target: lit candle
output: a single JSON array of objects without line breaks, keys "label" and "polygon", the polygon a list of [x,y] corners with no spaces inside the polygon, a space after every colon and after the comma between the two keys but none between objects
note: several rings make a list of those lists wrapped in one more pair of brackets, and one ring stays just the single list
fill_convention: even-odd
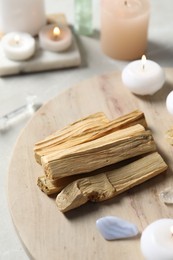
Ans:
[{"label": "lit candle", "polygon": [[44,0],[20,0],[22,1],[16,0],[0,0],[0,30],[4,32],[5,33],[16,31],[25,32],[34,35],[38,34],[38,33],[42,26],[46,25],[46,17],[44,5]]},{"label": "lit candle", "polygon": [[147,47],[147,37],[149,17],[149,10],[150,8],[148,0],[126,0],[128,1],[120,0],[102,0],[101,5],[101,42],[102,48],[105,54],[115,59],[126,60],[132,60],[140,58],[145,51]]},{"label": "lit candle", "polygon": [[145,259],[150,260],[172,260],[173,258],[173,219],[160,219],[150,224],[143,232],[141,238],[141,249]]},{"label": "lit candle", "polygon": [[29,59],[34,53],[35,51],[35,40],[33,37],[26,33],[12,32],[14,33],[9,33],[5,35],[2,39],[1,43],[6,56],[7,56],[8,59],[20,61]]},{"label": "lit candle", "polygon": [[173,115],[173,91],[171,91],[168,95],[166,99],[166,106],[169,113]]},{"label": "lit candle", "polygon": [[53,24],[43,27],[39,33],[39,40],[41,48],[52,51],[56,52],[60,52],[65,50],[69,48],[72,42],[72,35],[71,30],[67,27],[59,27],[56,25],[51,25]]},{"label": "lit candle", "polygon": [[130,63],[123,69],[122,74],[122,80],[124,84],[129,90],[135,94],[140,95],[152,95],[160,89],[163,85],[165,81],[165,74],[163,70],[160,66],[160,65],[153,61],[149,60],[148,61],[144,55],[143,55],[141,60],[137,60]]}]

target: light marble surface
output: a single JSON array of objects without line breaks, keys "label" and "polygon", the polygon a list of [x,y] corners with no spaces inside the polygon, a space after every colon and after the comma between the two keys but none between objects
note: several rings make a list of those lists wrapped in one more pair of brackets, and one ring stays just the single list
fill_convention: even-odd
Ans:
[{"label": "light marble surface", "polygon": [[[0,117],[14,109],[23,105],[28,95],[37,95],[39,102],[44,103],[62,91],[72,86],[76,83],[87,78],[100,74],[116,70],[121,70],[128,62],[113,60],[105,56],[101,51],[98,33],[91,37],[78,36],[78,42],[82,56],[82,67],[65,70],[53,71],[38,73],[0,78]],[[25,118],[17,122],[7,131],[0,134],[0,215],[0,259],[4,260],[27,260],[28,257],[15,231],[10,215],[8,207],[7,188],[8,168],[15,143],[20,132],[27,122],[28,118]],[[173,67],[173,21],[172,17],[173,1],[169,0],[164,1],[160,0],[151,0],[151,15],[149,31],[149,39],[147,57],[157,62],[164,67]],[[69,22],[73,25],[74,17],[74,8],[72,0],[46,0],[46,13],[53,13],[61,12],[65,13]],[[94,26],[98,31],[100,27],[99,16],[99,0],[93,0]]]},{"label": "light marble surface", "polygon": [[4,52],[1,42],[0,43],[0,61],[1,59],[0,67],[0,76],[5,76],[18,74],[23,73],[27,73],[43,71],[48,71],[57,69],[70,68],[75,67],[80,65],[81,61],[81,59],[79,49],[74,36],[72,42],[72,43],[68,50],[61,52],[53,52],[45,50],[43,50],[40,46],[38,39],[36,39],[36,49],[35,53],[29,60],[25,61],[14,61],[7,58]]}]

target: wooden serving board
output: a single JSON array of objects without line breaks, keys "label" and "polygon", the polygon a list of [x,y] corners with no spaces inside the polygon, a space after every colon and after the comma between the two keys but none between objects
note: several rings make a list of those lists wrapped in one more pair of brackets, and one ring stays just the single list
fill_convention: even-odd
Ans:
[{"label": "wooden serving board", "polygon": [[[21,134],[15,147],[9,170],[8,188],[9,204],[12,217],[18,234],[27,250],[34,259],[41,260],[99,260],[103,260],[107,259],[112,260],[118,259],[125,260],[138,260],[143,259],[140,249],[140,235],[136,238],[109,242],[104,240],[96,228],[95,222],[99,218],[108,215],[116,216],[132,222],[136,224],[141,232],[149,224],[156,219],[168,217],[173,218],[173,206],[168,206],[159,200],[159,193],[169,186],[173,185],[173,149],[167,142],[165,138],[165,133],[173,124],[173,117],[168,114],[165,105],[165,100],[168,94],[173,88],[173,69],[166,69],[166,75],[167,81],[163,89],[153,96],[138,97],[130,93],[122,84],[120,71],[96,77],[80,83],[56,97],[40,109],[30,121]],[[95,112],[102,111],[111,119],[112,119],[136,109],[141,109],[145,114],[149,127],[152,131],[159,150],[161,154],[169,166],[168,172],[152,179],[108,201],[101,203],[89,203],[66,214],[60,213],[55,204],[55,198],[50,198],[40,191],[36,184],[38,176],[43,174],[42,168],[35,161],[33,151],[34,143],[40,140],[58,129],[63,127],[72,122]]]}]

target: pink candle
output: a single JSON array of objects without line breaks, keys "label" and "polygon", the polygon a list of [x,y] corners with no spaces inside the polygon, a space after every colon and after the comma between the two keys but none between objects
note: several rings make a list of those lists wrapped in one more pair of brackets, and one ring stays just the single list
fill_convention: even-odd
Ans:
[{"label": "pink candle", "polygon": [[47,50],[56,52],[60,52],[65,50],[69,48],[72,43],[72,34],[70,28],[66,26],[62,27],[63,26],[59,27],[56,25],[51,24],[46,26],[45,26],[41,29],[39,33],[39,37],[40,47]]},{"label": "pink candle", "polygon": [[147,37],[149,17],[149,12],[150,6],[148,0],[108,0],[101,0],[101,42],[102,48],[105,54],[115,59],[126,60],[131,60],[139,58],[145,53],[147,46]]}]

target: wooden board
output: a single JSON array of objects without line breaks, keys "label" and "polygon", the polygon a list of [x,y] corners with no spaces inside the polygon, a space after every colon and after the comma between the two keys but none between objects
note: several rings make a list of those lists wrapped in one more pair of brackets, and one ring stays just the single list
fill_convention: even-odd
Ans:
[{"label": "wooden board", "polygon": [[[140,236],[133,239],[122,240],[110,242],[104,240],[98,232],[95,225],[96,220],[101,217],[108,215],[117,216],[132,222],[136,224],[141,232],[148,224],[157,219],[173,216],[173,206],[167,206],[159,200],[159,192],[173,184],[173,148],[169,145],[165,139],[165,133],[173,124],[173,117],[168,114],[165,105],[165,99],[168,94],[173,88],[173,69],[167,69],[166,72],[167,81],[163,89],[153,96],[138,97],[130,93],[123,85],[121,81],[121,74],[117,72],[96,77],[80,83],[56,97],[41,108],[31,120],[21,134],[15,147],[9,170],[8,187],[9,205],[12,217],[18,234],[27,250],[34,259],[41,260],[77,260],[104,259],[138,260],[143,259],[140,249]],[[34,143],[45,137],[53,132],[82,117],[98,111],[103,111],[111,119],[112,119],[138,108],[144,111],[148,124],[152,131],[159,150],[169,166],[168,172],[157,177],[126,192],[111,200],[96,204],[89,203],[64,215],[59,212],[55,204],[55,198],[50,198],[40,191],[36,184],[38,176],[42,175],[42,168],[35,161],[33,153],[33,149]]]}]

